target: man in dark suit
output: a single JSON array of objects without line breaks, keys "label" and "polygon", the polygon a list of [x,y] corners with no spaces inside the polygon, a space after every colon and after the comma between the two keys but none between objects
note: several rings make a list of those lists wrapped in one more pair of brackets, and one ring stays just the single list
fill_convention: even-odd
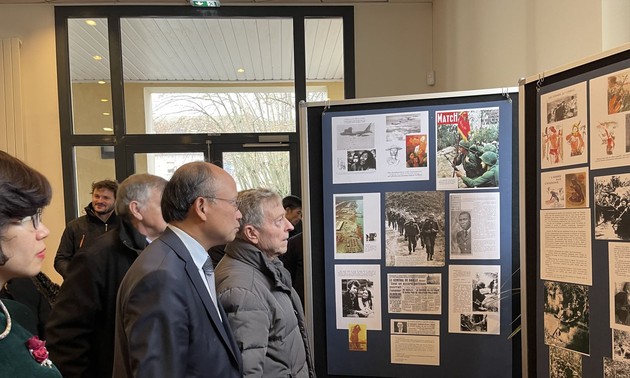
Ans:
[{"label": "man in dark suit", "polygon": [[114,368],[113,377],[240,377],[242,373],[241,355],[233,337],[226,314],[217,300],[211,261],[207,252],[211,247],[232,242],[238,230],[241,214],[238,209],[236,184],[232,177],[222,169],[209,163],[195,162],[183,165],[176,171],[166,186],[161,202],[164,219],[170,224],[161,237],[154,241],[136,260],[121,283],[117,303]]}]

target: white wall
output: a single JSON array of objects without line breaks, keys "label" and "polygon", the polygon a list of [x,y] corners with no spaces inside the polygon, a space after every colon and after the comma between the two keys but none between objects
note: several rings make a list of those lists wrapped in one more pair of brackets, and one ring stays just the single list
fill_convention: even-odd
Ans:
[{"label": "white wall", "polygon": [[426,83],[426,72],[432,68],[432,5],[428,3],[393,3],[371,4],[364,3],[355,5],[355,40],[356,94],[360,98],[423,93],[433,91]]},{"label": "white wall", "polygon": [[54,35],[54,17],[53,6],[45,4],[43,5],[0,5],[0,38],[18,37],[22,41],[21,56],[24,123],[26,130],[25,140],[26,148],[26,163],[45,174],[51,182],[53,189],[53,199],[51,204],[44,212],[44,222],[52,232],[46,241],[47,253],[43,270],[58,282],[61,278],[52,267],[53,262],[61,234],[65,227],[62,177],[56,66],[56,55]]}]

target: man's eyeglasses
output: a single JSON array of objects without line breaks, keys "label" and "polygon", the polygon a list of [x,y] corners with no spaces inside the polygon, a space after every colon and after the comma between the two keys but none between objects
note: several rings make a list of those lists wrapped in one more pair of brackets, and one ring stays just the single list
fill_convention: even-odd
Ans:
[{"label": "man's eyeglasses", "polygon": [[227,199],[216,197],[203,197],[207,199],[208,199],[224,201],[229,203],[235,210],[238,210],[239,208],[239,201],[236,199]]},{"label": "man's eyeglasses", "polygon": [[22,218],[19,222],[21,224],[31,221],[34,228],[34,229],[38,229],[40,224],[41,224],[42,213],[43,209],[42,208],[38,208],[35,214],[33,215]]}]

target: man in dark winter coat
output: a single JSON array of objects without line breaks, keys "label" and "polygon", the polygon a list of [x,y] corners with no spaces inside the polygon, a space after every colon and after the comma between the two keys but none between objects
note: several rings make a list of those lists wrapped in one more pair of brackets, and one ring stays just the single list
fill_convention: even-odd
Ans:
[{"label": "man in dark winter coat", "polygon": [[68,223],[61,238],[60,244],[54,260],[54,269],[64,278],[66,277],[69,263],[77,252],[81,249],[89,246],[102,234],[117,227],[118,225],[118,218],[114,211],[114,206],[118,185],[115,181],[107,180],[92,183],[92,200],[90,204],[85,207],[85,215],[75,219]]},{"label": "man in dark winter coat", "polygon": [[304,321],[304,315],[299,297],[293,288],[289,273],[277,257],[286,253],[289,234],[293,227],[286,218],[280,195],[266,189],[254,189],[240,192],[238,196],[239,208],[242,214],[241,225],[235,240],[226,245],[226,254],[216,268],[217,293],[224,308],[242,354],[243,364],[243,376],[248,377],[314,377],[314,373]]},{"label": "man in dark winter coat", "polygon": [[71,262],[69,271],[60,291],[48,322],[47,331],[49,353],[56,365],[65,377],[112,377],[117,290],[128,269],[148,243],[160,236],[166,227],[161,210],[160,203],[166,180],[157,176],[146,174],[135,174],[121,183],[116,202],[116,211],[121,219],[120,227],[100,237],[90,246],[80,251]]}]

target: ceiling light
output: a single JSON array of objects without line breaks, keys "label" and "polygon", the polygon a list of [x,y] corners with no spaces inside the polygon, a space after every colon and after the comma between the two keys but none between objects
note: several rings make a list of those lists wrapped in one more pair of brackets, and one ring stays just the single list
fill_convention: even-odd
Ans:
[{"label": "ceiling light", "polygon": [[96,21],[92,20],[87,20],[84,22],[88,25],[92,26],[96,26]]},{"label": "ceiling light", "polygon": [[246,71],[242,68],[238,68],[237,71],[239,73],[243,73]]},{"label": "ceiling light", "polygon": [[99,61],[103,59],[102,57],[98,55],[94,55],[93,58],[95,60]]},{"label": "ceiling light", "polygon": [[113,128],[109,127],[104,127],[103,130],[108,132],[112,132],[113,130]]},{"label": "ceiling light", "polygon": [[103,112],[102,115],[107,116],[111,115],[110,114],[109,112]]},{"label": "ceiling light", "polygon": [[109,100],[105,98],[100,99],[101,102],[108,102]]},{"label": "ceiling light", "polygon": [[106,82],[102,80],[99,80],[97,83],[102,85],[103,84],[107,83]]}]

